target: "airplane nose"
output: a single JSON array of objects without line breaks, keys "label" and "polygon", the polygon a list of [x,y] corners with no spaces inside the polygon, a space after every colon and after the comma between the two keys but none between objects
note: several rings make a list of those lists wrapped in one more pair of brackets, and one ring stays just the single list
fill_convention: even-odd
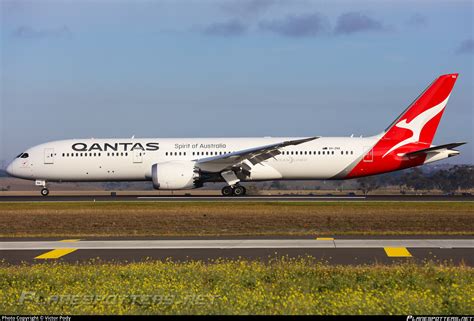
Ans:
[{"label": "airplane nose", "polygon": [[7,166],[6,171],[9,175],[14,176],[13,164],[11,163]]}]

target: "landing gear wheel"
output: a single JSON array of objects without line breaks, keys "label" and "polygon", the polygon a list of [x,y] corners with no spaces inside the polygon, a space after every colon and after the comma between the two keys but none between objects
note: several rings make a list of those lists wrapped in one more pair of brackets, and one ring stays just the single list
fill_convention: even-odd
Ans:
[{"label": "landing gear wheel", "polygon": [[44,196],[48,196],[49,194],[49,190],[47,188],[43,188],[41,191],[41,195]]},{"label": "landing gear wheel", "polygon": [[233,194],[236,196],[241,196],[245,195],[246,191],[246,189],[242,186],[239,185],[235,186],[233,190]]},{"label": "landing gear wheel", "polygon": [[231,186],[224,186],[226,187],[222,188],[221,192],[223,196],[232,196],[233,194],[233,190]]}]

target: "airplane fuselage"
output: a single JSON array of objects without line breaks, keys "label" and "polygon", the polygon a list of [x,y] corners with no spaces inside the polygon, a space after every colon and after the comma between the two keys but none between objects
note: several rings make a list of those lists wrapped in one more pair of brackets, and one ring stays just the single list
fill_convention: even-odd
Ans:
[{"label": "airplane fuselage", "polygon": [[[194,161],[246,149],[298,138],[280,137],[270,138],[161,138],[139,139],[88,139],[55,141],[35,146],[25,151],[27,158],[17,158],[11,166],[10,173],[17,177],[34,180],[61,181],[142,181],[151,180],[151,169],[153,164],[174,161]],[[281,154],[271,158],[253,169],[250,176],[242,181],[277,180],[315,180],[337,178],[343,178],[337,176],[357,160],[375,144],[377,137],[362,138],[358,137],[323,137],[313,141],[294,146],[288,146],[281,149]],[[367,158],[368,163],[372,160]]]}]

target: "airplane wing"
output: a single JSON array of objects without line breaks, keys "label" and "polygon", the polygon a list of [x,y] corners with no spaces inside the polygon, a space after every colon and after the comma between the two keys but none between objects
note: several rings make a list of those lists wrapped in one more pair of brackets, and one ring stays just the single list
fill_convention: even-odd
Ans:
[{"label": "airplane wing", "polygon": [[460,142],[456,143],[453,143],[436,146],[419,150],[412,152],[405,153],[403,156],[417,156],[426,154],[431,153],[435,153],[439,152],[443,150],[447,150],[466,144],[466,142]]},{"label": "airplane wing", "polygon": [[242,150],[222,155],[200,159],[197,161],[196,166],[200,168],[202,171],[211,172],[218,172],[231,169],[237,167],[241,167],[243,162],[248,160],[253,166],[275,156],[281,154],[280,148],[292,145],[297,145],[317,139],[318,137],[310,137],[301,139],[285,141],[268,145]]}]

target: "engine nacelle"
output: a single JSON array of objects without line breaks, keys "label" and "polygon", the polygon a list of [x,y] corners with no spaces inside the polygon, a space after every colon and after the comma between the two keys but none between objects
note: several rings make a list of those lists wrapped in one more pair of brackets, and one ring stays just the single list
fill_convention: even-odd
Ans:
[{"label": "engine nacelle", "polygon": [[153,186],[155,189],[166,190],[193,189],[201,186],[199,169],[195,167],[195,163],[191,161],[171,161],[169,162],[159,163],[152,165],[152,176]]}]

